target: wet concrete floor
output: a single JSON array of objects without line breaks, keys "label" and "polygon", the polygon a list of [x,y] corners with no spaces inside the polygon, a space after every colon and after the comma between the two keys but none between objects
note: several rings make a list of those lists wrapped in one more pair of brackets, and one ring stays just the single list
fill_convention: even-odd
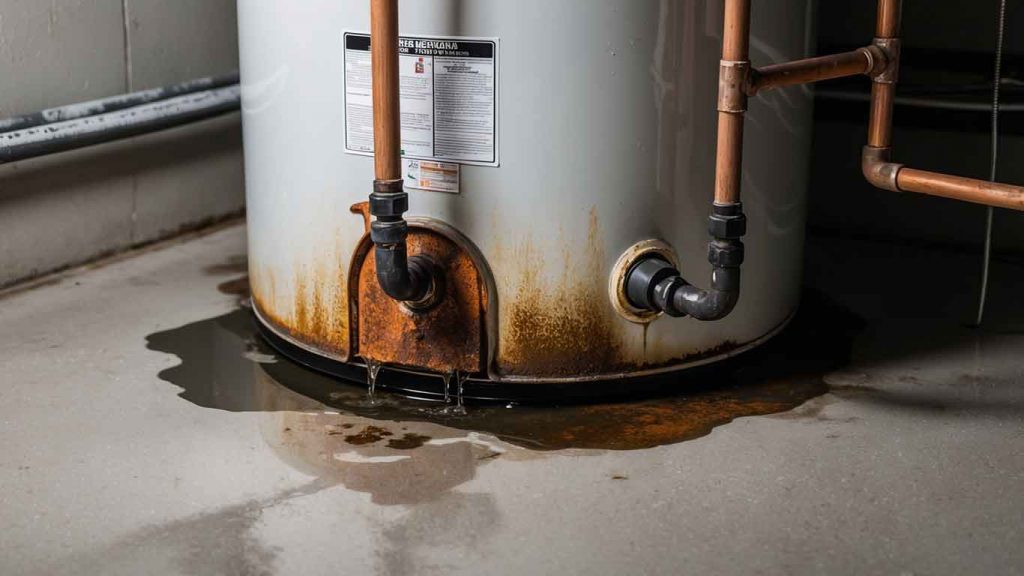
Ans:
[{"label": "wet concrete floor", "polygon": [[[180,397],[202,407],[232,411],[276,412],[293,411],[302,406],[309,410],[336,410],[339,414],[328,435],[342,435],[348,444],[363,445],[385,442],[391,447],[417,448],[430,437],[385,429],[386,422],[421,422],[490,434],[513,445],[536,450],[559,450],[573,448],[622,450],[641,449],[696,439],[738,418],[784,413],[830,391],[823,377],[847,362],[853,337],[860,323],[855,316],[811,293],[799,314],[783,333],[766,346],[732,361],[667,377],[655,387],[631,398],[565,403],[486,402],[459,409],[454,393],[447,403],[414,399],[385,391],[388,380],[403,381],[403,373],[384,369],[379,378],[381,385],[371,400],[366,387],[365,370],[352,370],[353,380],[342,380],[312,371],[279,354],[259,335],[252,312],[245,304],[246,278],[221,283],[220,291],[240,297],[237,311],[147,336],[147,348],[177,356],[182,363],[159,373],[160,378],[182,389]],[[357,426],[344,421],[345,417],[366,418],[380,421],[377,425]]]},{"label": "wet concrete floor", "polygon": [[[688,374],[643,397],[557,406],[470,404],[464,410],[386,393],[399,374],[385,371],[373,403],[362,385],[330,379],[279,356],[258,335],[245,303],[244,233],[235,229],[65,278],[0,300],[0,374],[0,510],[0,574],[333,574],[678,573],[682,572],[1007,573],[1024,570],[1024,555],[1017,544],[1024,521],[1024,360],[1024,305],[1002,287],[993,294],[994,321],[980,331],[961,324],[969,309],[971,255],[828,239],[811,248],[808,294],[801,312],[787,330],[768,345],[727,364]],[[916,297],[874,285],[864,270],[891,269]],[[1001,287],[1024,278],[1021,264],[1000,260],[995,271]],[[936,289],[938,267],[966,271]]]}]

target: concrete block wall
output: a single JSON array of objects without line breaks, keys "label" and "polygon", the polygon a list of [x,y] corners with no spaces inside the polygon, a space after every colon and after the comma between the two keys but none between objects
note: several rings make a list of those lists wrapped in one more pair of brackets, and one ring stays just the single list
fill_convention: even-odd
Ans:
[{"label": "concrete block wall", "polygon": [[[239,114],[233,114],[190,126],[124,141],[0,167],[0,287],[170,235],[199,224],[240,212],[244,207],[244,185]],[[235,0],[0,0],[0,117],[30,113],[44,108],[175,83],[197,77],[227,73],[238,69]]]}]

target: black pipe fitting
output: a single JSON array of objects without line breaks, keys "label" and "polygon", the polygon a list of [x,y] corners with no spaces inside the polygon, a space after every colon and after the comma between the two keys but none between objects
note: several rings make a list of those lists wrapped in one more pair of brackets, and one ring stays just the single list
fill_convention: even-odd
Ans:
[{"label": "black pipe fitting", "polygon": [[745,236],[747,220],[742,210],[742,204],[722,204],[714,203],[712,214],[709,220],[709,232],[712,237],[718,239],[739,239]]},{"label": "black pipe fitting", "polygon": [[378,282],[385,294],[398,301],[414,304],[433,301],[432,295],[439,293],[436,266],[428,257],[416,255],[409,259],[407,251],[408,224],[403,216],[408,209],[408,195],[405,191],[402,180],[379,181],[374,182],[374,191],[370,196],[370,212],[375,218],[371,225],[371,239],[375,246],[375,260]]},{"label": "black pipe fitting", "polygon": [[689,316],[702,321],[713,321],[723,319],[732,312],[739,300],[740,292],[740,269],[745,257],[743,243],[738,239],[746,233],[746,219],[742,211],[742,204],[715,204],[710,223],[710,230],[713,238],[709,245],[709,261],[713,267],[710,289],[701,289],[684,280],[677,269],[661,256],[653,255],[639,261],[628,271],[625,285],[627,300],[637,309],[661,312],[674,317]]},{"label": "black pipe fitting", "polygon": [[406,243],[401,243],[388,246],[376,245],[375,250],[375,259],[378,281],[383,291],[391,298],[402,302],[417,303],[429,300],[434,286],[433,271],[435,266],[428,258],[421,256],[408,257]]}]

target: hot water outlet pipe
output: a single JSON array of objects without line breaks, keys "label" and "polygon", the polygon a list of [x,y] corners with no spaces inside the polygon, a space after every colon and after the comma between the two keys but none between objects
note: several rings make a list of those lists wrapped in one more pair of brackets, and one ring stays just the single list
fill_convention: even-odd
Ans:
[{"label": "hot water outlet pipe", "polygon": [[369,201],[370,212],[374,219],[371,225],[371,237],[374,247],[377,278],[382,290],[391,298],[404,302],[414,309],[429,307],[442,291],[440,286],[443,279],[432,261],[426,256],[408,257],[407,237],[409,228],[404,216],[409,207],[408,195],[404,190],[401,168],[401,151],[398,6],[398,0],[371,0],[371,44],[373,99],[375,178]]},{"label": "hot water outlet pipe", "polygon": [[718,111],[719,116],[715,198],[711,215],[709,257],[713,268],[710,289],[700,289],[687,282],[667,260],[657,255],[647,255],[632,265],[627,273],[624,288],[629,302],[638,309],[665,313],[671,316],[687,316],[706,321],[719,320],[729,315],[740,298],[740,269],[745,256],[741,238],[747,229],[740,196],[744,118],[748,98],[768,89],[864,74],[873,80],[868,142],[863,151],[862,168],[865,177],[874,187],[897,192],[915,192],[1024,211],[1024,188],[1017,186],[912,169],[891,161],[893,108],[900,61],[900,23],[903,0],[879,0],[875,37],[870,45],[850,52],[801,60],[753,69],[749,63],[750,0],[725,0],[725,11]]}]

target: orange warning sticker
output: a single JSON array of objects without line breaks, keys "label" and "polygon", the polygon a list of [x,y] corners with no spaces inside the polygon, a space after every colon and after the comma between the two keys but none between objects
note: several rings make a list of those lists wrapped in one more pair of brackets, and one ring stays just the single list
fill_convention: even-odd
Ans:
[{"label": "orange warning sticker", "polygon": [[403,163],[403,169],[406,188],[455,194],[460,193],[460,165],[456,163],[449,163],[414,159],[404,158]]}]

